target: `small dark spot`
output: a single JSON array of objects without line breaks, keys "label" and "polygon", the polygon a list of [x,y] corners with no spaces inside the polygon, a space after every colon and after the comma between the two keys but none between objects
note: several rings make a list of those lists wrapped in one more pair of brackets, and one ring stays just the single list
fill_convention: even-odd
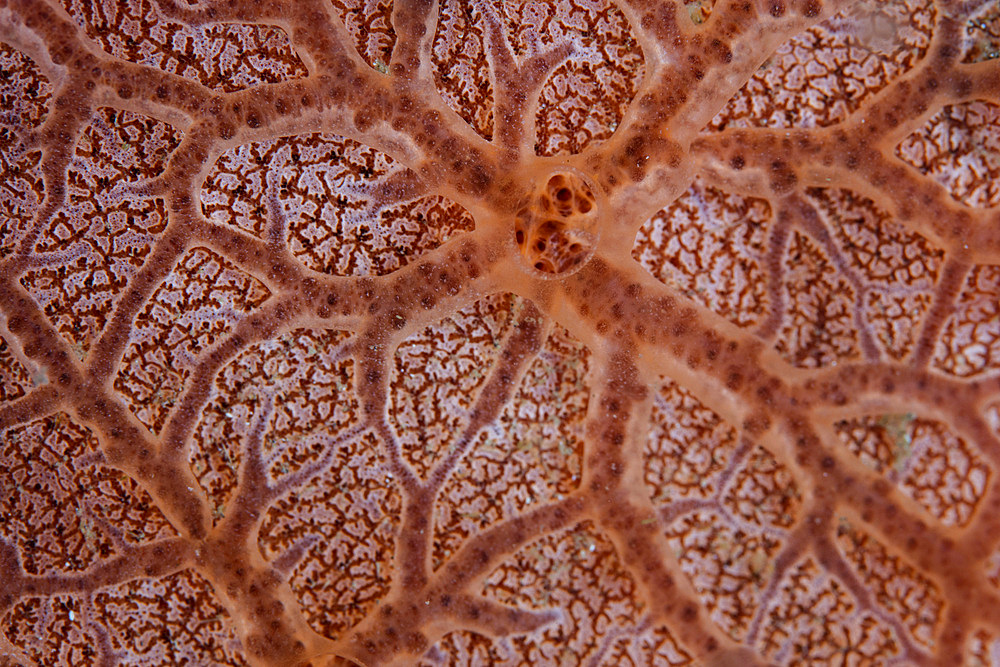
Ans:
[{"label": "small dark spot", "polygon": [[958,55],[958,50],[953,44],[947,43],[941,46],[938,52],[941,58],[948,60],[952,59]]},{"label": "small dark spot", "polygon": [[737,371],[733,371],[728,374],[726,382],[726,387],[731,390],[734,391],[738,390],[742,383],[742,375]]},{"label": "small dark spot", "polygon": [[626,144],[624,150],[625,154],[631,158],[637,158],[643,151],[645,143],[645,139],[641,136],[633,136]]}]

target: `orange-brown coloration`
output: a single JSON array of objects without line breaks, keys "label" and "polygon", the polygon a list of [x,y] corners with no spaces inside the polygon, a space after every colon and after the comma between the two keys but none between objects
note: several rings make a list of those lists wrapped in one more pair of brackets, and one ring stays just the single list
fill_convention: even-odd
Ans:
[{"label": "orange-brown coloration", "polygon": [[516,212],[514,220],[514,239],[527,266],[546,274],[561,275],[579,267],[590,257],[597,245],[600,210],[592,187],[573,172],[555,172],[539,187]]},{"label": "orange-brown coloration", "polygon": [[774,0],[505,2],[444,0],[248,2],[0,0],[0,629],[0,664],[21,665],[640,665],[863,664],[1000,666],[1000,16],[987,0]]}]

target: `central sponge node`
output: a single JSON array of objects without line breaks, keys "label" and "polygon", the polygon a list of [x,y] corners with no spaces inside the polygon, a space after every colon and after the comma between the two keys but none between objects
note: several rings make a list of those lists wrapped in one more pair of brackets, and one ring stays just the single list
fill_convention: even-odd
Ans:
[{"label": "central sponge node", "polygon": [[563,276],[579,268],[592,256],[597,244],[599,208],[594,188],[577,171],[564,168],[552,173],[534,190],[516,213],[514,233],[516,243],[524,260],[532,269],[550,276]]}]

